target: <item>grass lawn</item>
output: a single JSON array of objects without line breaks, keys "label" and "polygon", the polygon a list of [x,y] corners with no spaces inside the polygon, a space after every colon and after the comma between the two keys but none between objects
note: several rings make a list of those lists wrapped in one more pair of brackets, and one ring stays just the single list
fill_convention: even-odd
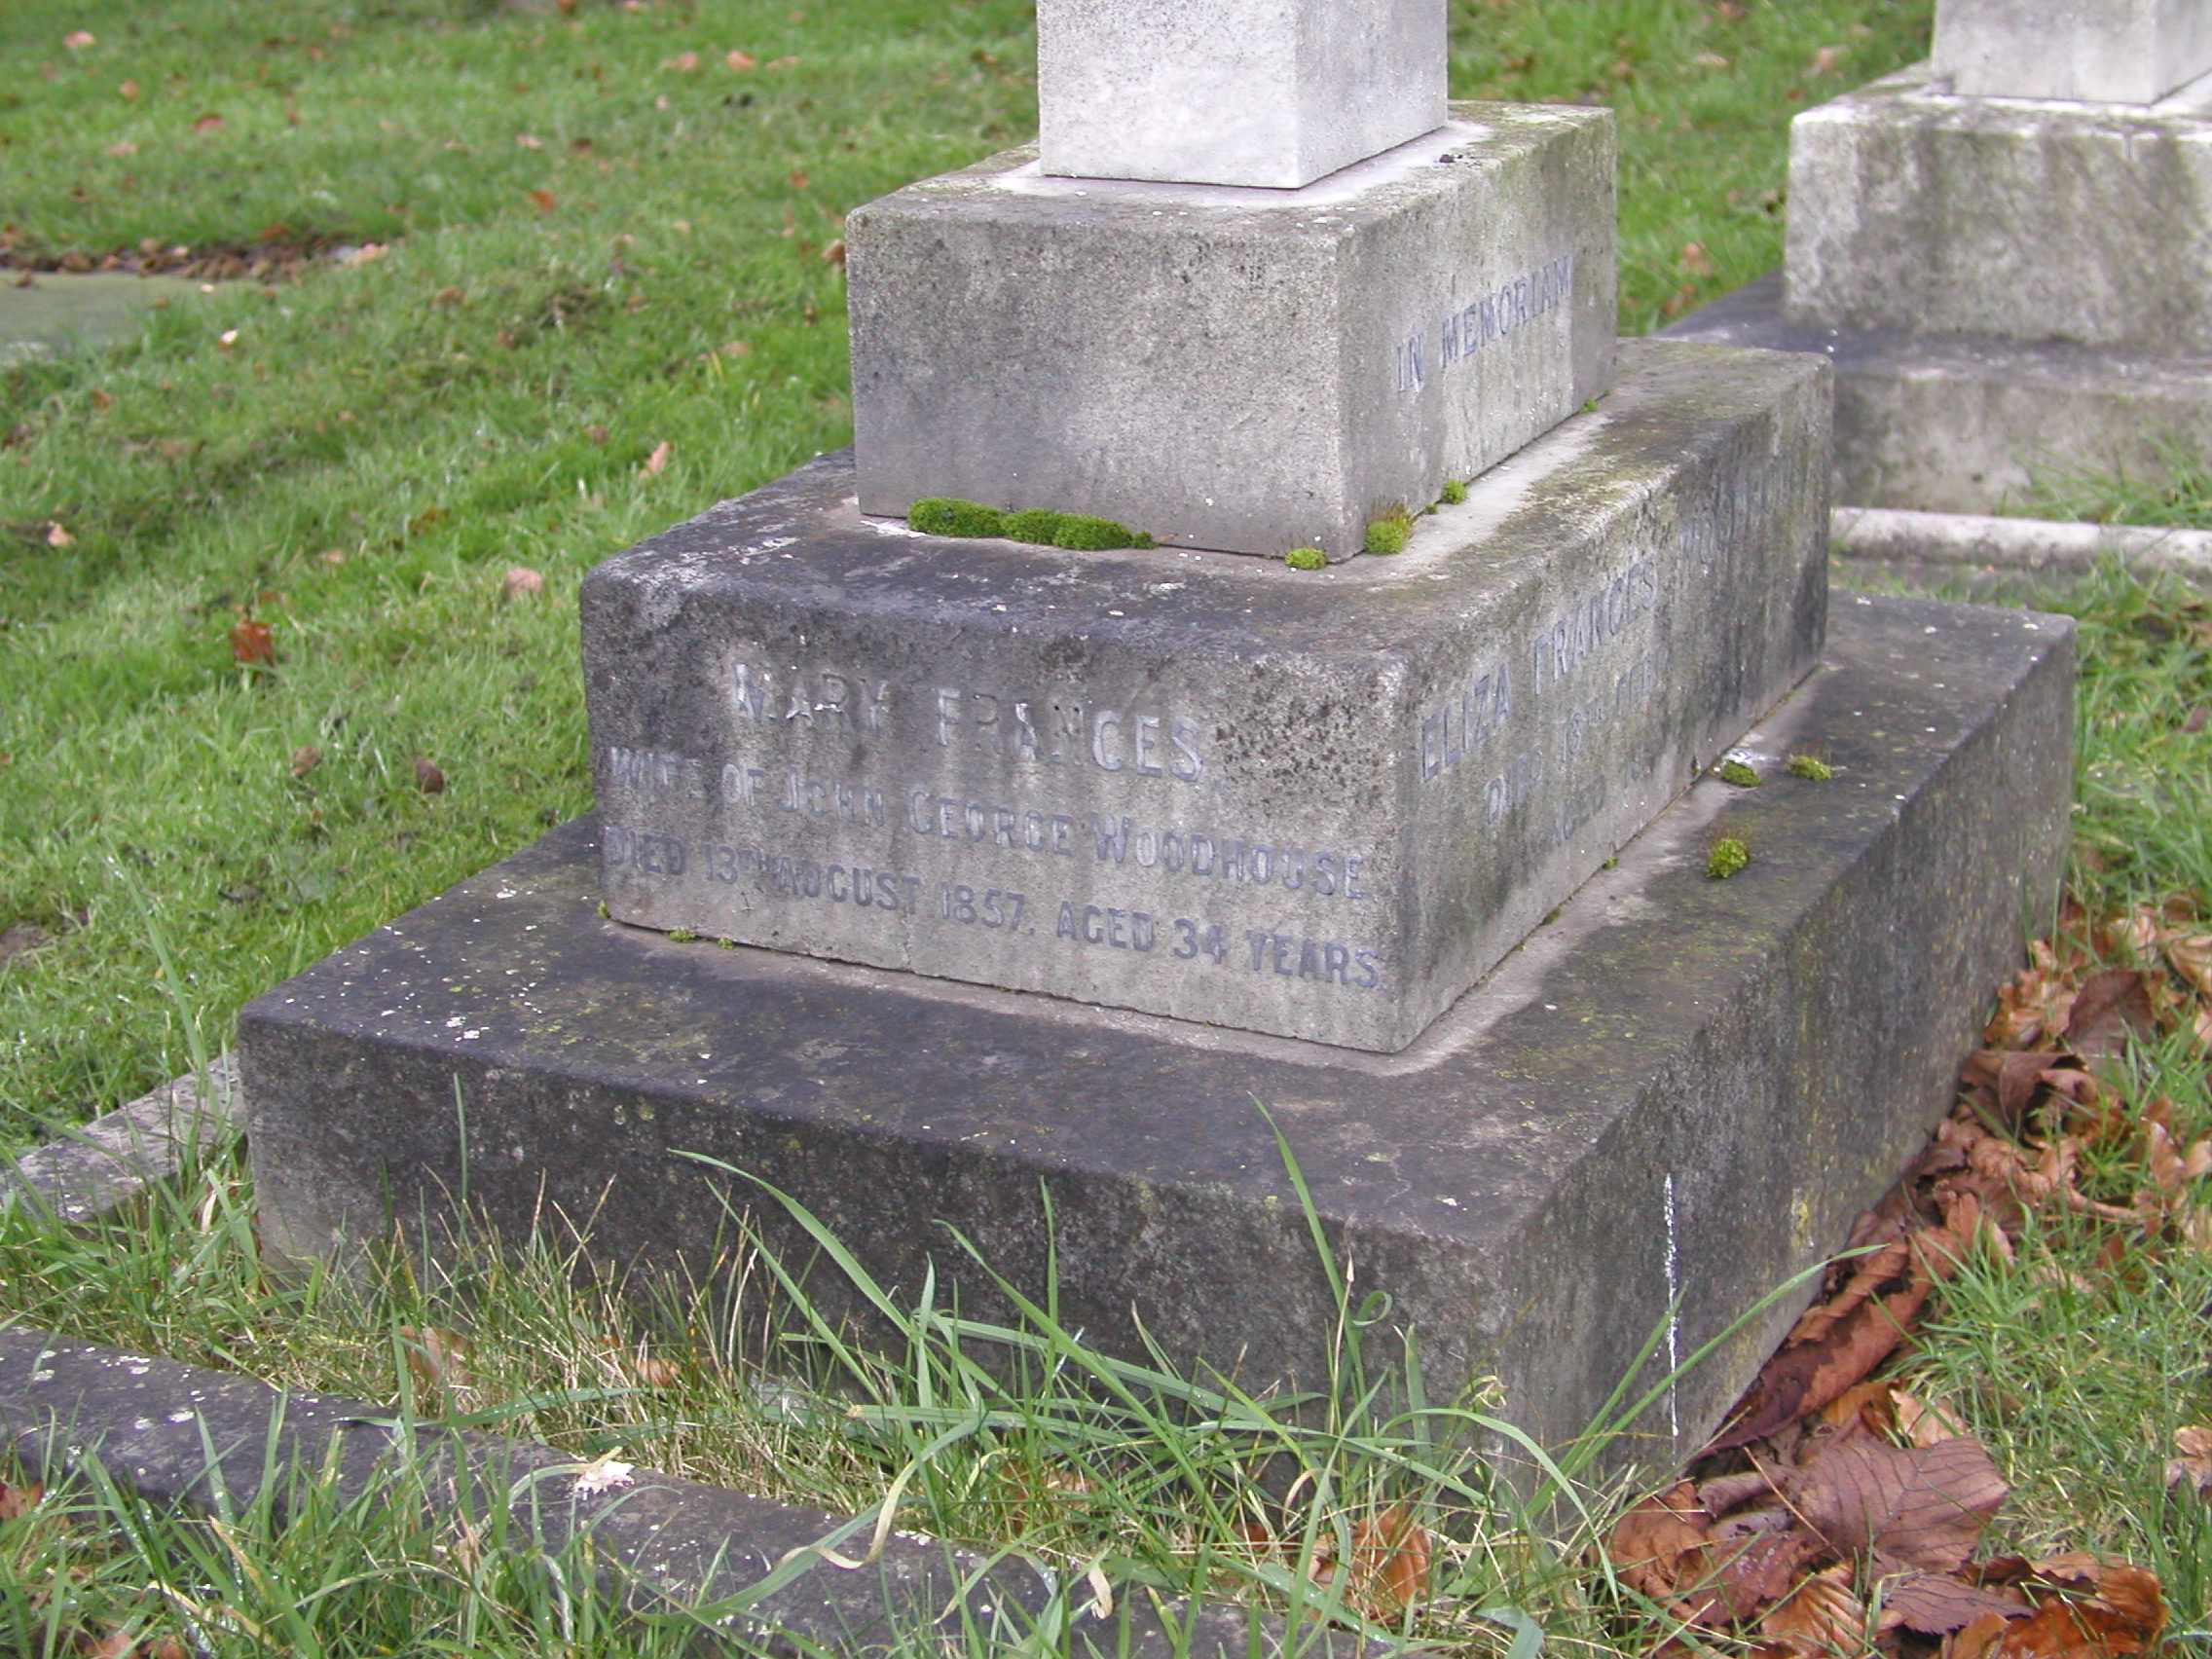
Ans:
[{"label": "grass lawn", "polygon": [[[460,0],[168,0],[89,6],[19,0],[0,9],[0,257],[20,269],[180,246],[205,257],[305,248],[310,263],[176,296],[122,345],[0,369],[0,1147],[107,1109],[222,1047],[245,999],[588,804],[572,592],[595,560],[848,438],[838,221],[853,204],[1027,137],[1034,126],[1029,8],[1004,0],[724,0],[522,11]],[[400,1279],[367,1296],[263,1278],[238,1160],[226,1153],[153,1208],[77,1236],[0,1223],[0,1315],[367,1397],[483,1412],[524,1433],[858,1512],[961,1410],[982,1424],[915,1480],[910,1522],[948,1534],[1135,1561],[1166,1582],[1286,1594],[1298,1550],[1349,1559],[1392,1502],[1427,1503],[1440,1540],[1418,1628],[1469,1650],[1507,1649],[1520,1607],[1551,1628],[1556,1650],[1643,1651],[1656,1637],[1585,1552],[1603,1519],[1533,1528],[1446,1445],[1456,1424],[1343,1420],[1301,1432],[1262,1416],[1197,1439],[1144,1389],[1111,1410],[1068,1393],[1005,1391],[965,1363],[956,1326],[919,1318],[911,1362],[822,1359],[850,1413],[764,1383],[737,1359],[733,1325],[673,1303],[648,1316],[571,1290],[555,1261],[464,1263],[450,1284]],[[1620,110],[1624,328],[1636,333],[1777,263],[1788,117],[1924,52],[1929,0],[1458,0],[1453,16],[1456,94],[1606,101]],[[283,1536],[244,1517],[232,1548],[115,1494],[87,1493],[89,1521],[0,1501],[0,1649],[55,1650],[82,1628],[179,1631],[218,1652],[647,1652],[671,1635],[605,1630],[507,1554],[357,1514],[319,1514]],[[2183,1630],[2206,1626],[2206,1527],[2163,1496],[2167,1431],[2211,1416],[2196,1259],[2140,1256],[2118,1273],[2103,1235],[2062,1230],[1961,1277],[1916,1368],[1973,1417],[2013,1484],[2024,1535],[2126,1552],[2165,1573]],[[2077,896],[2096,918],[2178,895],[2196,916],[2212,898],[2212,736],[2189,713],[2212,701],[2212,619],[2188,597],[2102,577],[2068,602],[2086,619]],[[2201,1053],[2178,1038],[2139,1055],[2138,1093],[2164,1092],[2185,1144],[2212,1124]],[[2146,501],[2087,479],[2069,500],[2111,515],[2212,524],[2212,484]],[[1284,1459],[1306,1470],[1304,1504],[1280,1504]],[[376,1563],[339,1594],[337,1560]],[[777,1302],[760,1274],[745,1319]]]}]

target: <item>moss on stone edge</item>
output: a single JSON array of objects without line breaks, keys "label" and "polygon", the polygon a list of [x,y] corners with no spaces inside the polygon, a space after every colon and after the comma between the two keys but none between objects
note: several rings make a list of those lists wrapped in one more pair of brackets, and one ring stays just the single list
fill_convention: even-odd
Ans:
[{"label": "moss on stone edge", "polygon": [[951,498],[927,498],[915,500],[909,508],[908,521],[911,528],[929,535],[963,537],[992,537],[1007,535],[1007,515],[1000,510],[973,501]]},{"label": "moss on stone edge", "polygon": [[1467,498],[1468,492],[1465,483],[1457,479],[1447,479],[1443,485],[1439,499],[1442,504],[1455,505],[1463,503]]},{"label": "moss on stone edge", "polygon": [[1761,779],[1754,768],[1740,759],[1725,759],[1714,768],[1715,773],[1722,781],[1739,788],[1754,788],[1760,785]]},{"label": "moss on stone edge", "polygon": [[1061,513],[1057,515],[1052,544],[1068,550],[1101,550],[1149,544],[1149,536],[1141,544],[1136,534],[1117,521],[1090,515]]},{"label": "moss on stone edge", "polygon": [[1721,835],[1711,845],[1705,865],[1705,874],[1711,879],[1727,879],[1745,868],[1751,861],[1751,853],[1747,843],[1742,838],[1732,835]]},{"label": "moss on stone edge", "polygon": [[1153,537],[1108,518],[1035,508],[1008,512],[957,498],[925,498],[912,502],[907,516],[910,527],[927,535],[971,538],[1005,537],[1032,544],[1055,546],[1071,550],[1104,550],[1126,547],[1149,548],[1156,545]]},{"label": "moss on stone edge", "polygon": [[1794,754],[1789,756],[1786,768],[1789,775],[1803,779],[1821,782],[1831,781],[1835,775],[1833,767],[1824,760],[1814,756],[1805,754]]},{"label": "moss on stone edge", "polygon": [[1325,568],[1328,562],[1326,554],[1321,548],[1309,545],[1292,548],[1282,555],[1284,563],[1294,569],[1302,571],[1311,571]]},{"label": "moss on stone edge", "polygon": [[1411,519],[1402,511],[1373,521],[1367,528],[1363,551],[1375,555],[1394,555],[1402,551],[1410,538],[1412,528]]}]

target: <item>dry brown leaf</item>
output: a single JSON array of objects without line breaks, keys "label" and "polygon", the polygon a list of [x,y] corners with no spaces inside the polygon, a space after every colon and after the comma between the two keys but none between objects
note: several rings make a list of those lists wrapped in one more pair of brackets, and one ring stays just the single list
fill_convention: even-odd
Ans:
[{"label": "dry brown leaf", "polygon": [[752,55],[740,49],[732,49],[724,55],[723,60],[726,68],[734,72],[748,71],[756,67],[756,61]]},{"label": "dry brown leaf", "polygon": [[446,787],[446,780],[441,768],[424,756],[418,756],[414,761],[414,774],[418,788],[423,793],[431,794],[442,793]]},{"label": "dry brown leaf", "polygon": [[1892,1384],[1887,1379],[1858,1382],[1822,1407],[1819,1415],[1832,1427],[1840,1429],[1857,1421],[1876,1433],[1887,1432],[1895,1420],[1892,1403]]},{"label": "dry brown leaf", "polygon": [[0,1522],[17,1520],[41,1501],[43,1494],[42,1483],[34,1481],[16,1486],[0,1480]]},{"label": "dry brown leaf", "polygon": [[1941,1659],[1985,1659],[2004,1638],[2013,1621],[2008,1616],[1992,1612],[1978,1616],[1957,1632],[1945,1639],[1940,1651]]},{"label": "dry brown leaf", "polygon": [[555,194],[542,186],[528,190],[527,196],[532,204],[540,211],[548,212],[553,211],[557,203]]},{"label": "dry brown leaf", "polygon": [[1714,1587],[1719,1592],[1719,1605],[1708,1609],[1709,1613],[1721,1613],[1741,1624],[1761,1616],[1762,1610],[1788,1597],[1806,1564],[1824,1550],[1819,1541],[1794,1529],[1757,1534],[1732,1555],[1723,1555]]},{"label": "dry brown leaf", "polygon": [[666,467],[673,450],[672,442],[665,440],[656,445],[639,470],[638,476],[641,481],[648,479],[658,474]]},{"label": "dry brown leaf", "polygon": [[1899,1240],[1868,1255],[1838,1294],[1801,1318],[1785,1346],[1768,1361],[1729,1423],[1707,1450],[1718,1451],[1747,1445],[1806,1414],[1821,1409],[1869,1374],[1898,1345],[1927,1297],[1932,1283],[1927,1268],[1907,1241]]},{"label": "dry brown leaf", "polygon": [[295,777],[303,777],[319,765],[322,758],[320,751],[313,745],[304,745],[294,751],[290,760],[290,770]]},{"label": "dry brown leaf", "polygon": [[1895,1419],[1898,1428],[1915,1448],[1926,1448],[1943,1440],[1964,1436],[1968,1432],[1953,1413],[1940,1401],[1925,1400],[1903,1389],[1894,1389],[1893,1394]]},{"label": "dry brown leaf", "polygon": [[2199,1499],[2212,1499],[2212,1426],[2189,1425],[2176,1429],[2174,1439],[2179,1456],[2165,1463],[2165,1484],[2170,1488],[2185,1487]]},{"label": "dry brown leaf", "polygon": [[1711,1567],[1707,1553],[1710,1518],[1699,1504],[1693,1485],[1685,1480],[1665,1492],[1642,1498],[1617,1523],[1607,1541],[1607,1552],[1626,1585],[1655,1601],[1666,1602],[1707,1578]]},{"label": "dry brown leaf", "polygon": [[2091,1061],[2118,1057],[2132,1035],[2151,1032],[2155,1020],[2144,974],[2132,969],[2103,968],[2090,975],[2081,985],[2064,1030],[2067,1045]]},{"label": "dry brown leaf", "polygon": [[2154,1122],[2147,1124],[2145,1130],[2145,1154],[2148,1170],[2155,1187],[2167,1198],[2179,1198],[2185,1191],[2188,1179],[2182,1155],[2176,1147],[2172,1135],[2163,1124]]},{"label": "dry brown leaf", "polygon": [[1995,1641],[1979,1650],[1979,1659],[2120,1659],[2144,1652],[2147,1642],[2122,1621],[2094,1606],[2055,1598],[2044,1603],[2029,1618],[2009,1621]]},{"label": "dry brown leaf", "polygon": [[2110,1562],[2082,1551],[2035,1561],[2031,1569],[2036,1577],[2066,1588],[2073,1610],[2087,1616],[2108,1645],[2104,1650],[2119,1654],[2137,1652],[2148,1646],[2164,1627],[2167,1612],[2158,1576],[2145,1568]]},{"label": "dry brown leaf", "polygon": [[450,1329],[401,1324],[398,1329],[408,1369],[425,1393],[438,1394],[450,1387],[465,1387],[468,1382],[467,1360],[471,1346],[465,1336]]},{"label": "dry brown leaf", "polygon": [[541,573],[531,568],[514,566],[507,569],[502,579],[502,596],[509,600],[541,593],[544,583]]},{"label": "dry brown leaf", "polygon": [[1926,1447],[1903,1450],[1862,1435],[1827,1441],[1790,1479],[1792,1502],[1804,1523],[1847,1558],[1874,1553],[1924,1569],[1946,1572],[1965,1564],[2009,1490],[1977,1440],[1968,1437],[1950,1437]]},{"label": "dry brown leaf", "polygon": [[2163,950],[2167,961],[2174,971],[2201,995],[2212,998],[2212,934],[2169,935],[2163,940]]},{"label": "dry brown leaf", "polygon": [[1424,1594],[1432,1552],[1429,1535],[1406,1504],[1396,1504],[1352,1526],[1349,1593],[1372,1616],[1390,1620],[1419,1601]]},{"label": "dry brown leaf", "polygon": [[1806,1579],[1790,1597],[1768,1612],[1759,1622],[1758,1634],[1782,1643],[1786,1651],[1807,1655],[1854,1655],[1865,1651],[1866,1611],[1851,1588],[1851,1567],[1839,1564]]},{"label": "dry brown leaf", "polygon": [[2003,1620],[2025,1616],[2032,1610],[2023,1596],[2010,1588],[1990,1588],[1970,1584],[1951,1574],[1911,1571],[1884,1580],[1880,1601],[1879,1627],[1884,1631],[1905,1628],[1933,1636],[1949,1635],[1992,1613]]},{"label": "dry brown leaf", "polygon": [[234,660],[241,664],[250,665],[274,663],[275,657],[272,630],[266,623],[241,615],[229,631],[228,640]]},{"label": "dry brown leaf", "polygon": [[43,536],[46,545],[56,548],[66,547],[74,544],[75,536],[58,521],[49,521]]}]

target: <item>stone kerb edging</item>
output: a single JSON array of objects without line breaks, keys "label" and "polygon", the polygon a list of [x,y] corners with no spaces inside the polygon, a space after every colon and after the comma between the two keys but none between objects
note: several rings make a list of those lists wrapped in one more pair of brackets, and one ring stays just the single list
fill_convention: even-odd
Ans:
[{"label": "stone kerb edging", "polygon": [[2104,558],[2114,558],[2137,572],[2165,571],[2201,582],[2212,579],[2212,531],[2043,520],[1842,505],[1831,512],[1830,531],[1834,554],[1848,561],[1876,565],[1920,564],[1984,567],[2026,574],[2079,575]]},{"label": "stone kerb edging", "polygon": [[39,1146],[0,1171],[0,1208],[31,1201],[66,1223],[81,1223],[96,1219],[158,1181],[173,1176],[192,1148],[216,1142],[240,1117],[239,1078],[228,1051],[207,1063],[203,1091],[197,1074],[188,1073],[76,1130]]},{"label": "stone kerb edging", "polygon": [[281,1514],[289,1482],[327,1478],[341,1501],[374,1491],[422,1492],[433,1511],[477,1521],[500,1509],[535,1548],[556,1553],[588,1535],[600,1562],[619,1571],[626,1602],[642,1611],[703,1606],[743,1595],[745,1605],[705,1625],[757,1651],[870,1650],[925,1633],[957,1653],[971,1632],[999,1633],[995,1649],[1068,1614],[1064,1634],[1046,1650],[1131,1658],[1250,1659],[1292,1652],[1329,1659],[1384,1652],[1386,1644],[1311,1626],[1287,1644],[1280,1623],[1242,1608],[1186,1604],[1161,1609],[1138,1588],[1102,1616],[1088,1579],[1060,1583],[1048,1568],[1015,1558],[989,1559],[906,1530],[890,1533],[874,1559],[839,1567],[823,1548],[866,1555],[871,1525],[622,1465],[587,1464],[545,1445],[393,1420],[389,1413],[356,1401],[276,1390],[255,1381],[24,1330],[0,1331],[0,1428],[24,1463],[50,1480],[92,1462],[153,1501],[209,1507],[220,1493],[244,1507],[271,1482]]},{"label": "stone kerb edging", "polygon": [[[927,1631],[953,1653],[976,1632],[1003,1632],[995,1648],[1065,1617],[1054,1651],[1115,1659],[1353,1659],[1395,1651],[1396,1645],[1310,1624],[1288,1641],[1280,1621],[1229,1605],[1159,1604],[1139,1588],[1116,1593],[1103,1615],[1088,1578],[1060,1584],[1050,1569],[1017,1558],[991,1559],[901,1530],[868,1556],[872,1525],[638,1468],[583,1462],[547,1445],[393,1419],[392,1413],[356,1401],[275,1389],[257,1381],[24,1329],[0,1329],[0,1431],[25,1466],[50,1482],[92,1465],[155,1502],[249,1505],[269,1483],[279,1515],[302,1484],[327,1478],[340,1501],[380,1490],[420,1492],[435,1512],[475,1519],[501,1510],[535,1549],[555,1554],[588,1534],[598,1562],[619,1574],[625,1602],[642,1612],[743,1600],[743,1608],[702,1626],[758,1652],[870,1651]],[[236,1072],[227,1053],[208,1066],[206,1091],[188,1075],[0,1170],[0,1204],[34,1203],[65,1223],[89,1222],[175,1172],[185,1152],[226,1130],[239,1114]]]}]

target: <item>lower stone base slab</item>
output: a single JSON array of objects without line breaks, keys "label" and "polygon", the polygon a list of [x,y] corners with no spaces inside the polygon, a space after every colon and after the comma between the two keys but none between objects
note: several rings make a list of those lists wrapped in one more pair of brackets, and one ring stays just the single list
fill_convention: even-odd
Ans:
[{"label": "lower stone base slab", "polygon": [[1970,336],[1830,328],[1790,322],[1784,313],[1784,277],[1776,271],[1723,296],[1661,331],[1662,338],[1825,354],[1835,366],[1836,500],[1851,505],[1980,514],[2025,501],[2035,475],[2120,471],[2139,480],[2166,477],[2173,454],[2212,451],[2212,359],[2157,356],[2146,353]]},{"label": "lower stone base slab", "polygon": [[[679,1155],[718,1158],[798,1198],[900,1295],[917,1291],[926,1259],[972,1314],[1002,1305],[952,1233],[1032,1296],[1055,1263],[1060,1319],[1109,1348],[1142,1351],[1131,1314],[1171,1357],[1234,1372],[1248,1386],[1320,1382],[1339,1309],[1270,1125],[1279,1125],[1355,1298],[1387,1293],[1382,1331],[1416,1327],[1431,1399],[1491,1377],[1511,1419],[1554,1444],[1582,1430],[1655,1331],[1660,1364],[1688,1355],[1841,1240],[1946,1109],[1956,1065],[2029,929],[2048,919],[2068,830],[2073,631],[2067,619],[1928,601],[1839,597],[1824,664],[1744,745],[1767,781],[1750,791],[1703,782],[1405,1052],[1385,1056],[632,930],[599,916],[592,821],[580,819],[266,994],[243,1012],[238,1040],[265,1240],[281,1253],[325,1254],[467,1201],[512,1235],[552,1214],[586,1220],[604,1260],[651,1264],[703,1253],[738,1203],[804,1262],[815,1253],[754,1186]],[[1781,1304],[1743,1324],[1641,1424],[1659,1457],[1692,1449],[1718,1419],[1795,1309]],[[1751,866],[1724,882],[1703,872],[1717,833],[1747,841]],[[1810,751],[1836,769],[1825,783],[1786,775],[1784,758]],[[833,1307],[849,1302],[826,1265],[812,1281]]]}]

